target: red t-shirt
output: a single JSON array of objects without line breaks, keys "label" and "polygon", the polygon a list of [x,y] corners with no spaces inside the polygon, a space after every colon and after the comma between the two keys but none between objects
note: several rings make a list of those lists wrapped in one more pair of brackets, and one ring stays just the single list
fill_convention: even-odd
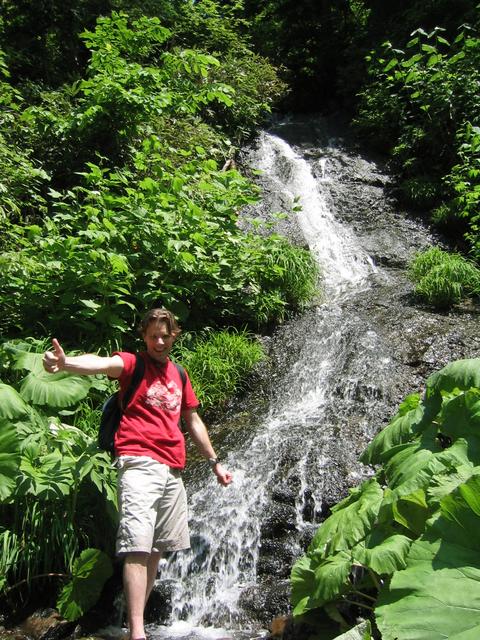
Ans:
[{"label": "red t-shirt", "polygon": [[[197,408],[199,404],[187,374],[184,388],[179,371],[169,359],[165,364],[157,364],[145,351],[141,355],[145,363],[145,374],[123,415],[115,437],[115,455],[148,456],[173,468],[183,468],[185,464],[185,440],[179,425],[181,410]],[[134,371],[136,359],[134,354],[126,352],[116,352],[124,361],[124,368],[119,380],[121,394],[127,389]]]}]

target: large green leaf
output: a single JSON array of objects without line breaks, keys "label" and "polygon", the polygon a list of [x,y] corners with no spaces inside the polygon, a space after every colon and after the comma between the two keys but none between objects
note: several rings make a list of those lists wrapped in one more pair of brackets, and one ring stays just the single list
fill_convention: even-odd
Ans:
[{"label": "large green leaf", "polygon": [[13,387],[4,383],[0,383],[0,418],[13,419],[17,418],[26,414],[29,412],[29,406]]},{"label": "large green leaf", "polygon": [[51,374],[43,371],[37,374],[33,372],[29,373],[22,385],[20,391],[21,396],[28,402],[31,402],[36,405],[47,405],[53,407],[62,407],[69,406],[83,399],[87,395],[90,388],[90,381],[88,377],[71,375],[63,372],[56,374]]},{"label": "large green leaf", "polygon": [[[423,447],[418,443],[413,443],[404,448],[391,458],[385,466],[385,473],[389,487],[393,489],[407,483],[411,493],[416,489],[423,488],[428,480],[433,474],[441,471],[444,467],[431,450]],[[442,451],[439,446],[437,451]],[[411,488],[413,483],[415,488]]]},{"label": "large green leaf", "polygon": [[375,478],[371,478],[363,483],[356,489],[352,490],[350,496],[335,506],[330,516],[318,529],[309,547],[309,552],[315,552],[320,558],[338,551],[347,550],[360,541],[370,532],[372,525],[376,518],[383,496],[383,491]]},{"label": "large green leaf", "polygon": [[18,370],[22,370],[24,369],[32,372],[39,373],[43,372],[43,354],[39,353],[23,351],[16,351],[16,358],[12,368]]},{"label": "large green leaf", "polygon": [[334,599],[343,592],[347,590],[351,587],[350,583],[348,579],[351,569],[352,563],[351,554],[342,551],[324,560],[314,569],[315,577],[315,585],[312,595],[312,599],[316,602],[315,607],[321,606],[325,603]]},{"label": "large green leaf", "polygon": [[428,398],[442,392],[450,392],[456,389],[463,390],[467,390],[473,387],[480,389],[480,358],[470,359],[458,360],[448,364],[441,370],[433,374],[427,379],[426,386],[426,397]]},{"label": "large green leaf", "polygon": [[397,570],[402,569],[406,566],[406,557],[412,543],[411,539],[403,535],[393,533],[380,527],[376,527],[370,535],[353,549],[353,555],[355,562],[359,563],[380,575],[390,574]]},{"label": "large green leaf", "polygon": [[442,408],[441,417],[442,423],[441,430],[443,434],[455,440],[460,437],[469,438],[472,436],[480,438],[480,390],[469,390],[450,399]]},{"label": "large green leaf", "polygon": [[382,455],[393,447],[397,445],[409,442],[417,432],[418,426],[422,421],[425,411],[424,407],[419,404],[419,394],[412,394],[401,404],[396,415],[388,425],[381,431],[374,438],[361,455],[360,460],[365,464],[379,464],[382,460]]},{"label": "large green leaf", "polygon": [[8,420],[0,419],[0,502],[4,502],[10,497],[16,486],[16,478],[18,473],[20,460],[20,445],[18,435],[14,426]]},{"label": "large green leaf", "polygon": [[426,521],[431,515],[426,499],[425,493],[422,489],[418,489],[411,494],[402,496],[392,504],[392,512],[394,520],[413,533],[419,535],[424,532]]},{"label": "large green leaf", "polygon": [[364,620],[351,629],[346,632],[335,638],[335,640],[372,640],[371,629],[371,625],[369,620]]},{"label": "large green leaf", "polygon": [[291,586],[292,590],[291,597],[292,604],[294,608],[293,615],[297,616],[301,615],[311,608],[309,604],[315,585],[315,574],[312,565],[312,560],[309,556],[305,555],[294,563],[291,573]]},{"label": "large green leaf", "polygon": [[383,640],[438,640],[446,638],[468,640],[480,637],[480,537],[476,534],[480,529],[480,517],[472,508],[480,512],[478,497],[480,490],[480,478],[474,476],[441,501],[441,511],[430,520],[424,535],[414,542],[407,557],[407,569],[393,573],[391,581],[380,593],[376,609],[377,621]]},{"label": "large green leaf", "polygon": [[57,607],[61,615],[66,619],[72,621],[76,620],[93,606],[97,602],[106,581],[113,573],[111,560],[105,553],[97,549],[85,549],[75,562],[72,575],[72,580],[62,589],[57,602]]},{"label": "large green leaf", "polygon": [[312,558],[305,557],[296,562],[291,572],[292,586],[292,602],[294,606],[293,616],[299,616],[310,610],[317,608],[334,599],[351,588],[349,579],[352,563],[350,553],[341,552],[337,554],[319,562]]},{"label": "large green leaf", "polygon": [[430,486],[427,493],[430,498],[436,501],[439,501],[446,496],[450,494],[459,486],[467,481],[471,477],[475,475],[480,475],[480,467],[474,467],[470,464],[463,464],[458,467],[454,473],[444,473],[433,476]]}]

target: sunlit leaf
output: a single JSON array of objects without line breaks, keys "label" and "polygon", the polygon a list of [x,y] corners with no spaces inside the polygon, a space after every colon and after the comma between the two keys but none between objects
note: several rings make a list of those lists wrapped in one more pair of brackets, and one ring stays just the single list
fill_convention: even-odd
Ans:
[{"label": "sunlit leaf", "polygon": [[384,640],[399,638],[407,640],[439,640],[444,638],[473,639],[480,636],[480,538],[473,533],[480,530],[480,516],[471,509],[473,504],[477,510],[480,478],[476,477],[469,480],[454,491],[453,495],[442,500],[442,511],[430,520],[424,534],[412,544],[407,560],[406,570],[395,572],[389,584],[381,590],[376,610],[376,619]]},{"label": "sunlit leaf", "polygon": [[97,549],[85,549],[74,563],[71,581],[62,589],[57,602],[57,607],[61,615],[66,619],[72,621],[76,620],[93,606],[97,602],[106,580],[111,576],[113,572],[111,560],[105,553]]},{"label": "sunlit leaf", "polygon": [[31,402],[36,405],[48,405],[52,407],[62,407],[71,405],[85,398],[88,393],[90,386],[90,381],[88,377],[84,376],[75,376],[64,372],[52,374],[43,371],[38,374],[30,373],[25,379],[20,389],[20,394],[27,402]]},{"label": "sunlit leaf", "polygon": [[331,554],[341,550],[347,550],[364,538],[369,532],[378,512],[383,496],[383,491],[376,480],[373,478],[366,481],[358,488],[352,491],[350,496],[341,502],[332,510],[332,514],[325,522],[321,524],[309,547],[309,552],[319,554],[319,557],[326,557],[326,553]]},{"label": "sunlit leaf", "polygon": [[6,418],[13,419],[24,415],[28,413],[29,407],[22,396],[11,386],[0,382],[0,418]]},{"label": "sunlit leaf", "polygon": [[16,487],[16,478],[18,473],[20,460],[20,444],[17,432],[13,424],[4,419],[0,419],[0,502],[6,501]]}]

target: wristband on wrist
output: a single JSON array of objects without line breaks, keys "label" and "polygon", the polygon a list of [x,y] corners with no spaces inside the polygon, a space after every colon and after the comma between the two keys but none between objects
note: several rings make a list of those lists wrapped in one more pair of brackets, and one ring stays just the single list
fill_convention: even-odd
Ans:
[{"label": "wristband on wrist", "polygon": [[220,462],[218,458],[216,457],[214,458],[208,458],[208,462],[210,466],[212,469]]}]

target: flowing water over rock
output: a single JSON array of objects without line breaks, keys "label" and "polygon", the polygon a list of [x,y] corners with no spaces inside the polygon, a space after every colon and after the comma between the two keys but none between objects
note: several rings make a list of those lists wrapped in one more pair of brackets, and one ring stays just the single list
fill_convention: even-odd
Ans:
[{"label": "flowing water over rock", "polygon": [[[234,484],[226,489],[217,486],[212,473],[197,474],[189,487],[191,514],[192,552],[175,556],[164,563],[157,587],[157,599],[167,603],[148,632],[157,638],[213,638],[247,640],[265,637],[267,627],[273,616],[289,612],[289,571],[331,506],[372,471],[358,463],[358,455],[380,427],[387,423],[406,394],[421,389],[426,376],[454,359],[480,356],[480,341],[477,335],[478,310],[472,307],[441,315],[416,305],[404,269],[413,253],[436,241],[424,227],[394,207],[388,196],[389,179],[379,163],[361,156],[319,118],[280,123],[272,132],[263,134],[245,160],[252,168],[263,169],[259,181],[265,192],[264,204],[254,214],[266,218],[273,211],[292,211],[288,219],[277,222],[278,230],[310,248],[324,271],[323,296],[307,313],[285,324],[267,341],[271,365],[263,371],[263,392],[268,398],[254,392],[241,403],[223,426],[222,444],[217,447],[234,473]],[[212,425],[213,440],[220,426]]]}]

